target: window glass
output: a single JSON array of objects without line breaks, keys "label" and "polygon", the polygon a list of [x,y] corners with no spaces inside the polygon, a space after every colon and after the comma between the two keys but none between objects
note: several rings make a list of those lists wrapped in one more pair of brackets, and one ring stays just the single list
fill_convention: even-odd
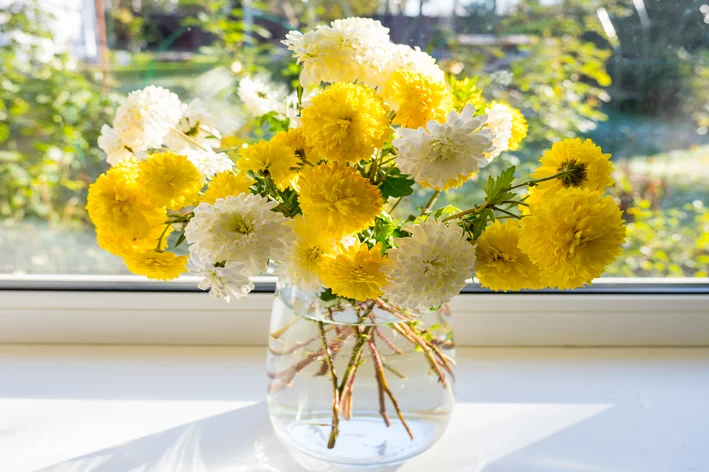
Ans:
[{"label": "window glass", "polygon": [[[531,131],[523,147],[504,154],[490,165],[495,169],[515,163],[522,174],[529,174],[551,142],[570,137],[590,138],[612,155],[618,183],[614,191],[629,223],[629,238],[623,255],[605,274],[610,276],[707,277],[709,266],[709,2],[690,0],[301,0],[25,0],[16,3],[0,0],[0,273],[87,274],[127,274],[120,260],[99,249],[84,207],[89,183],[107,168],[106,155],[96,146],[102,125],[111,122],[117,103],[129,92],[153,83],[173,90],[185,103],[197,97],[219,117],[224,148],[233,148],[252,138],[269,134],[268,113],[285,111],[286,98],[294,92],[299,70],[281,42],[289,30],[305,30],[340,17],[361,16],[376,18],[389,28],[392,41],[417,46],[435,56],[445,71],[457,77],[475,76],[486,100],[506,101],[523,111]],[[448,203],[464,208],[481,197],[481,183],[474,179],[447,196]],[[424,205],[428,197],[422,188],[413,204]]]}]

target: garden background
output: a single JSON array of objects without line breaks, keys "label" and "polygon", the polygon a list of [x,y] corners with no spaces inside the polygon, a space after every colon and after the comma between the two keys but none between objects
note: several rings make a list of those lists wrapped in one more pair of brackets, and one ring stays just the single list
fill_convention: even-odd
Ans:
[{"label": "garden background", "polygon": [[[618,184],[613,192],[624,210],[630,233],[623,257],[606,272],[610,276],[670,277],[708,277],[709,271],[709,6],[705,0],[275,0],[27,0],[15,3],[0,0],[0,273],[83,274],[127,274],[120,260],[99,249],[84,209],[88,185],[107,168],[103,152],[95,145],[102,125],[111,121],[117,102],[130,91],[152,84],[168,87],[186,101],[198,97],[219,116],[225,141],[232,147],[269,133],[269,117],[261,105],[283,99],[296,88],[298,69],[280,41],[292,29],[304,30],[343,16],[364,16],[378,19],[389,28],[393,41],[419,47],[436,57],[444,70],[457,78],[475,76],[486,100],[505,100],[522,110],[530,123],[530,136],[523,147],[496,160],[495,168],[516,163],[523,174],[531,172],[542,151],[554,141],[569,137],[590,137],[613,157]],[[483,193],[475,179],[449,195],[448,203],[464,207]],[[417,204],[426,202],[426,190],[417,191]]]}]

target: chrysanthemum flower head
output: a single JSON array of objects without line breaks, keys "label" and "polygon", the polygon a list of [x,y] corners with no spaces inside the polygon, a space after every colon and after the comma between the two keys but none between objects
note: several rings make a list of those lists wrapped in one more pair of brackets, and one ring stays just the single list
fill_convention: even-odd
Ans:
[{"label": "chrysanthemum flower head", "polygon": [[477,240],[476,254],[477,258],[477,276],[482,286],[497,291],[532,289],[542,288],[540,280],[540,271],[531,261],[528,256],[521,251],[518,246],[521,230],[517,221],[511,220],[504,222],[497,220],[488,226]]},{"label": "chrysanthemum flower head", "polygon": [[258,142],[240,150],[240,154],[241,158],[237,161],[237,167],[243,171],[256,171],[261,173],[265,176],[270,176],[281,191],[291,186],[291,181],[296,175],[296,171],[299,166],[299,161],[293,149],[278,142],[272,140]]},{"label": "chrysanthemum flower head", "polygon": [[134,156],[129,149],[121,142],[115,130],[109,126],[104,124],[101,129],[101,134],[98,139],[98,146],[106,153],[107,157],[106,161],[110,165],[115,165],[125,159],[129,159]]},{"label": "chrysanthemum flower head", "polygon": [[198,283],[198,287],[203,290],[209,290],[209,294],[217,298],[221,298],[228,302],[232,299],[240,300],[245,298],[255,285],[251,282],[246,266],[241,262],[236,262],[214,265],[200,260],[195,254],[191,254],[189,258],[189,263],[191,267],[189,272],[193,275],[203,277]]},{"label": "chrysanthemum flower head", "polygon": [[469,105],[459,114],[454,111],[449,113],[444,123],[429,121],[426,126],[415,129],[401,128],[398,132],[401,137],[393,141],[399,152],[396,161],[402,172],[410,175],[420,184],[440,189],[458,186],[489,163],[484,155],[492,149],[491,131],[482,127],[487,119],[485,115],[473,117],[474,109],[473,105]]},{"label": "chrysanthemum flower head", "polygon": [[492,132],[494,150],[487,155],[488,160],[492,160],[504,152],[509,150],[513,131],[514,109],[507,104],[493,101],[486,108],[485,112],[488,118],[485,126]]},{"label": "chrysanthemum flower head", "polygon": [[211,204],[215,203],[217,199],[224,198],[231,196],[235,196],[244,193],[249,193],[250,188],[256,181],[249,178],[246,172],[242,171],[237,174],[230,170],[217,173],[211,180],[207,189],[199,201]]},{"label": "chrysanthemum flower head", "polygon": [[203,183],[207,180],[212,178],[215,174],[233,169],[235,163],[224,153],[216,153],[210,150],[184,149],[178,153],[185,155],[192,164],[196,167],[203,179]]},{"label": "chrysanthemum flower head", "polygon": [[285,86],[273,82],[268,74],[259,74],[252,77],[245,77],[241,79],[238,86],[237,93],[245,108],[248,114],[257,117],[272,112],[285,113],[285,105],[287,90]]},{"label": "chrysanthemum flower head", "polygon": [[300,190],[299,201],[302,212],[309,221],[317,222],[321,230],[334,237],[338,238],[343,235],[357,232],[373,224],[374,217],[378,215],[383,205],[379,189],[368,180],[355,172],[353,168],[341,163],[328,163],[306,168],[301,174],[299,182]]},{"label": "chrysanthemum flower head", "polygon": [[302,131],[305,137],[307,146],[313,148],[321,155],[333,160],[353,162],[370,159],[375,150],[383,146],[391,131],[388,116],[388,109],[374,90],[361,84],[345,83],[335,83],[313,98],[310,106],[305,107],[302,112]]},{"label": "chrysanthemum flower head", "polygon": [[165,250],[168,244],[168,239],[173,230],[172,226],[166,227],[162,224],[153,228],[146,237],[138,238],[129,238],[122,232],[118,233],[105,231],[97,229],[96,232],[97,244],[103,249],[116,256],[122,256],[127,253],[138,250],[156,249],[161,236],[163,237],[160,243],[160,250]]},{"label": "chrysanthemum flower head", "polygon": [[188,259],[188,256],[178,256],[170,252],[159,252],[152,249],[145,249],[128,252],[122,255],[125,265],[132,273],[145,276],[152,279],[165,281],[175,279],[185,272]]},{"label": "chrysanthemum flower head", "polygon": [[147,195],[155,206],[164,206],[170,209],[181,209],[194,203],[203,185],[203,178],[197,168],[185,155],[170,151],[154,153],[144,161],[140,162],[140,170],[137,181],[143,192]]},{"label": "chrysanthemum flower head", "polygon": [[396,114],[393,123],[408,128],[416,128],[426,125],[430,120],[443,121],[448,113],[453,110],[452,97],[444,81],[436,81],[423,74],[403,69],[399,69],[393,73],[385,89],[385,97],[394,107]]},{"label": "chrysanthemum flower head", "polygon": [[604,192],[605,188],[614,184],[612,173],[614,169],[612,164],[609,160],[612,155],[603,153],[600,147],[596,145],[589,138],[583,141],[578,138],[573,138],[554,143],[551,148],[545,152],[540,160],[542,165],[531,175],[536,179],[545,178],[564,171],[569,171],[569,175],[539,183],[534,187],[544,198],[552,197],[559,189],[575,187]]},{"label": "chrysanthemum flower head", "polygon": [[324,258],[335,253],[338,240],[321,230],[317,222],[309,221],[300,214],[287,223],[293,228],[295,239],[283,260],[279,262],[278,274],[289,283],[305,290],[316,291],[322,287],[322,282],[317,273],[318,266]]},{"label": "chrysanthemum flower head", "polygon": [[221,136],[219,132],[216,128],[217,124],[216,118],[209,112],[200,99],[197,98],[192,100],[189,104],[182,103],[181,106],[182,113],[179,121],[171,131],[164,137],[163,144],[169,148],[176,150],[187,149],[199,150],[220,148]]},{"label": "chrysanthemum flower head", "polygon": [[296,31],[289,32],[283,42],[289,50],[293,51],[298,63],[302,65],[301,80],[303,84],[318,84],[322,82],[351,82],[356,81],[369,83],[381,71],[388,59],[384,46],[389,44],[388,28],[383,27],[379,21],[366,18],[347,18],[333,21],[330,25],[323,25],[303,34]]},{"label": "chrysanthemum flower head", "polygon": [[432,218],[410,228],[411,237],[395,239],[396,248],[390,249],[388,255],[392,262],[387,271],[391,282],[384,289],[386,296],[390,302],[405,308],[414,309],[429,309],[448,302],[453,296],[457,295],[465,284],[467,279],[472,277],[476,264],[475,247],[465,237],[463,230],[455,224],[448,225]]},{"label": "chrysanthemum flower head", "polygon": [[150,148],[159,148],[163,142],[163,138],[178,124],[182,114],[181,103],[177,95],[164,88],[151,85],[141,90],[131,92],[126,99],[117,110],[114,122],[114,129],[120,142],[131,149],[135,153],[144,151]]},{"label": "chrysanthemum flower head", "polygon": [[386,256],[382,256],[382,249],[380,243],[370,249],[364,244],[357,242],[349,246],[339,245],[339,251],[336,255],[325,258],[318,267],[318,274],[325,286],[331,289],[333,293],[342,297],[363,301],[378,297],[383,294],[382,288],[387,282],[387,277],[385,273],[385,267],[389,262]]},{"label": "chrysanthemum flower head", "polygon": [[511,137],[508,143],[508,148],[511,152],[517,150],[522,142],[527,137],[528,131],[528,124],[522,112],[518,108],[511,107],[512,111],[512,120]]},{"label": "chrysanthemum flower head", "polygon": [[166,219],[166,211],[164,206],[158,207],[151,203],[136,181],[137,167],[131,160],[125,165],[119,165],[115,166],[102,175],[89,187],[87,208],[90,218],[98,231],[107,234],[121,234],[129,239],[146,238],[154,228],[164,223]]},{"label": "chrysanthemum flower head", "polygon": [[288,229],[284,224],[286,220],[284,215],[271,211],[278,204],[258,195],[243,193],[238,195],[217,199],[214,204],[200,203],[194,210],[194,215],[185,229],[185,235],[190,246],[189,251],[207,264],[242,262],[250,276],[266,270],[269,258],[279,259],[290,242]]},{"label": "chrysanthemum flower head", "polygon": [[595,192],[585,188],[568,188],[559,190],[550,198],[543,198],[539,204],[530,206],[530,215],[521,219],[521,234],[518,246],[541,271],[541,280],[544,285],[564,289],[576,288],[600,276],[608,265],[621,253],[621,245],[625,239],[626,231],[623,225],[622,213],[610,196],[603,197],[601,192]]},{"label": "chrysanthemum flower head", "polygon": [[301,127],[297,128],[292,128],[287,131],[283,131],[279,132],[271,138],[271,141],[280,144],[290,147],[294,150],[299,159],[304,159],[311,163],[317,163],[323,158],[318,154],[317,150],[307,145],[305,137]]}]

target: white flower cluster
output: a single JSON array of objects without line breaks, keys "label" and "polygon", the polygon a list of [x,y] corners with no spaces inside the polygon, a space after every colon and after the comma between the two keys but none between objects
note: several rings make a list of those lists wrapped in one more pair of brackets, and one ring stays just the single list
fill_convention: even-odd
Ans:
[{"label": "white flower cluster", "polygon": [[467,104],[461,113],[449,112],[445,123],[439,123],[433,120],[428,122],[426,128],[421,127],[417,129],[402,128],[398,130],[400,137],[394,140],[393,144],[399,152],[396,162],[403,173],[410,174],[417,182],[438,188],[444,188],[449,180],[466,178],[488,164],[485,154],[493,151],[493,140],[491,131],[483,126],[488,118],[484,115],[473,117],[476,108]]},{"label": "white flower cluster", "polygon": [[176,152],[185,154],[200,172],[206,181],[218,172],[233,168],[233,162],[223,153],[213,153],[212,149],[220,147],[221,137],[216,128],[216,121],[198,98],[187,104],[181,103],[177,95],[161,87],[149,86],[141,90],[131,92],[117,111],[113,126],[103,125],[97,144],[106,153],[108,164],[114,165],[129,157],[144,158],[146,150],[165,146]]},{"label": "white flower cluster", "polygon": [[487,154],[487,159],[491,160],[498,156],[509,149],[509,142],[512,136],[512,128],[513,116],[511,108],[503,104],[498,103],[486,108],[487,120],[486,126],[492,133],[494,150]]},{"label": "white flower cluster", "polygon": [[373,86],[383,86],[396,69],[404,68],[427,75],[437,80],[443,80],[445,74],[435,63],[435,59],[419,49],[392,43],[389,37],[389,30],[376,20],[361,18],[348,18],[334,21],[329,25],[322,25],[304,34],[297,31],[290,31],[283,42],[302,65],[301,80],[302,84],[318,84],[322,82],[357,81]]},{"label": "white flower cluster", "polygon": [[284,85],[273,82],[267,74],[259,74],[252,77],[244,77],[239,82],[237,93],[245,108],[248,113],[253,116],[259,116],[273,112],[284,114],[286,113],[286,106],[287,90]]},{"label": "white flower cluster", "polygon": [[292,230],[285,224],[287,220],[282,214],[271,211],[277,204],[261,196],[243,193],[237,196],[230,196],[216,201],[213,205],[203,202],[194,209],[194,216],[185,229],[185,237],[189,244],[190,255],[195,266],[193,273],[206,277],[200,282],[200,288],[204,289],[212,287],[212,295],[224,298],[243,298],[253,287],[248,278],[266,270],[269,258],[274,259],[282,258],[292,243]]},{"label": "white flower cluster", "polygon": [[472,277],[476,268],[475,246],[466,240],[463,230],[455,224],[448,225],[432,218],[412,227],[412,237],[396,239],[397,247],[389,251],[389,258],[393,263],[388,275],[392,281],[384,287],[385,295],[389,301],[404,308],[413,309],[428,309],[449,302],[453,296],[457,295],[465,284],[467,279]]}]

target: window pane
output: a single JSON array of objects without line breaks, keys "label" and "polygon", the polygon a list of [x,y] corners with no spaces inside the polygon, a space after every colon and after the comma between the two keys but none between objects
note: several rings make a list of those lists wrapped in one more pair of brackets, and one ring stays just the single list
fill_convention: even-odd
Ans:
[{"label": "window pane", "polygon": [[[233,148],[250,139],[269,135],[268,121],[260,115],[283,108],[287,96],[293,93],[299,70],[280,42],[290,29],[307,30],[317,24],[348,16],[375,17],[388,27],[394,42],[417,46],[434,56],[445,71],[458,77],[476,76],[485,101],[505,101],[523,111],[531,134],[520,148],[502,155],[489,166],[494,172],[513,163],[523,175],[533,171],[542,153],[555,141],[570,137],[591,138],[612,156],[618,183],[614,191],[629,223],[629,239],[623,255],[605,274],[611,276],[708,276],[709,268],[709,3],[690,0],[413,0],[250,0],[27,0],[17,3],[0,0],[0,273],[45,273],[127,274],[120,260],[100,249],[84,209],[88,184],[107,168],[106,155],[96,146],[102,125],[111,122],[116,106],[127,93],[153,83],[171,89],[186,103],[197,97],[217,115],[224,148]],[[485,170],[438,203],[464,207],[480,200]],[[420,188],[412,205],[424,206],[430,193]]]}]

